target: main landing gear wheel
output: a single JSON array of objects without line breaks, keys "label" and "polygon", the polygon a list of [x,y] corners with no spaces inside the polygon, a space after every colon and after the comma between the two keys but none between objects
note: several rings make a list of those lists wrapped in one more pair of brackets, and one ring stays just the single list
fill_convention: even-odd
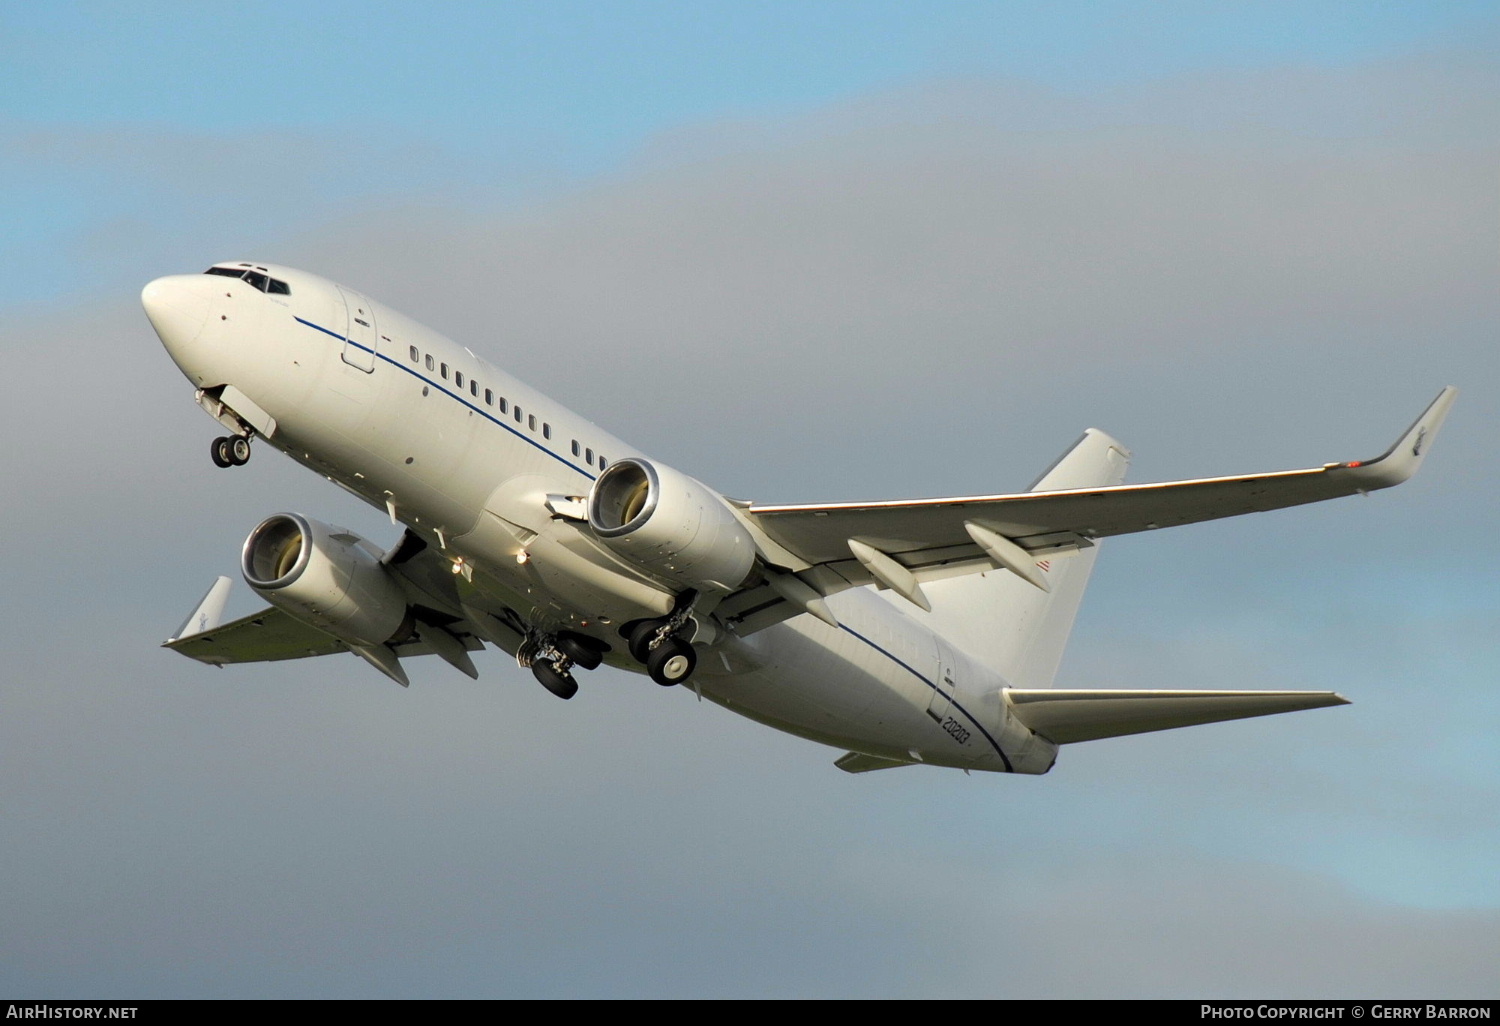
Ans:
[{"label": "main landing gear wheel", "polygon": [[558,635],[554,643],[555,647],[576,665],[586,670],[596,669],[602,663],[603,653],[598,642],[593,639],[583,635],[567,632]]},{"label": "main landing gear wheel", "polygon": [[213,440],[210,451],[211,458],[215,465],[221,468],[227,468],[235,465],[231,459],[230,446],[231,439],[227,437],[220,437]]},{"label": "main landing gear wheel", "polygon": [[646,665],[649,676],[661,686],[672,686],[682,683],[690,677],[696,665],[696,652],[691,644],[679,638],[669,637],[648,654]]},{"label": "main landing gear wheel", "polygon": [[549,691],[558,697],[565,700],[570,699],[577,693],[579,686],[571,674],[558,670],[552,663],[545,661],[537,661],[532,664],[531,669],[537,680]]},{"label": "main landing gear wheel", "polygon": [[661,622],[654,620],[643,620],[634,626],[629,633],[627,647],[630,654],[637,662],[645,664],[648,660],[650,654],[648,646],[661,626]]}]

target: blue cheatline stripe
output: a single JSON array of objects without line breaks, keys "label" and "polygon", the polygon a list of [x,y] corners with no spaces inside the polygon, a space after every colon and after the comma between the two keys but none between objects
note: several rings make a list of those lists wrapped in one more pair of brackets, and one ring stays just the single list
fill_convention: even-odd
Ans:
[{"label": "blue cheatline stripe", "polygon": [[[876,643],[841,623],[839,628],[888,658],[906,670],[936,692],[942,693],[937,685],[920,672],[892,653],[886,650]],[[1011,762],[998,743],[974,716],[961,706],[955,697],[951,697],[951,707],[960,711],[986,739],[1001,758],[1007,772],[1014,772]]]},{"label": "blue cheatline stripe", "polygon": [[315,323],[293,315],[296,321],[368,353],[431,386],[520,439],[593,481],[597,475],[576,465],[568,459],[487,412],[484,408],[474,405],[461,395],[450,391],[436,380],[427,378],[422,374],[397,360]]}]

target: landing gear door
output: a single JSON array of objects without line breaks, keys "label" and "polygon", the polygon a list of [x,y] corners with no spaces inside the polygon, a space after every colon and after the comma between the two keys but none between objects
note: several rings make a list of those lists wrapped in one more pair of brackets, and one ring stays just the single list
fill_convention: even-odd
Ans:
[{"label": "landing gear door", "polygon": [[375,364],[378,335],[372,306],[365,296],[339,285],[339,291],[345,307],[345,343],[342,354],[343,361],[367,373],[372,372]]}]

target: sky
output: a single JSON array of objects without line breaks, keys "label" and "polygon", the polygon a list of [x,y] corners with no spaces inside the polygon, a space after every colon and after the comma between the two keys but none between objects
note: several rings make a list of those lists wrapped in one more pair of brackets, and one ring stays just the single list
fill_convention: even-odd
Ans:
[{"label": "sky", "polygon": [[[54,997],[1493,997],[1500,974],[1500,630],[1494,581],[1499,300],[1500,12],[1490,3],[761,3],[261,4],[247,10],[164,2],[0,6],[0,353],[4,546],[0,553],[0,774],[0,994]],[[916,768],[849,777],[831,766],[838,754],[607,668],[561,704],[497,651],[481,657],[479,682],[421,660],[403,691],[350,656],[214,671],[159,648],[262,517],[288,508],[394,542],[384,517],[267,449],[242,470],[215,470],[206,451],[215,432],[144,320],[137,294],[146,280],[228,259],[276,260],[345,282],[461,341],[658,458],[735,495],[773,503],[1019,490],[1090,425],[1133,448],[1133,481],[1291,468],[1378,455],[1446,383],[1463,391],[1420,476],[1392,492],[1108,542],[1059,676],[1060,687],[1332,688],[1350,707],[1068,746],[1048,777],[1016,778]],[[242,583],[230,613],[256,608]]]}]

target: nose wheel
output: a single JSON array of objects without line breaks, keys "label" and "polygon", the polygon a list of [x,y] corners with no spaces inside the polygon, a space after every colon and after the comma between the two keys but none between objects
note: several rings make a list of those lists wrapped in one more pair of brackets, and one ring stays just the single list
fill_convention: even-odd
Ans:
[{"label": "nose wheel", "polygon": [[250,439],[240,436],[227,436],[214,439],[211,444],[210,455],[216,466],[223,468],[243,465],[248,462],[251,452]]}]

